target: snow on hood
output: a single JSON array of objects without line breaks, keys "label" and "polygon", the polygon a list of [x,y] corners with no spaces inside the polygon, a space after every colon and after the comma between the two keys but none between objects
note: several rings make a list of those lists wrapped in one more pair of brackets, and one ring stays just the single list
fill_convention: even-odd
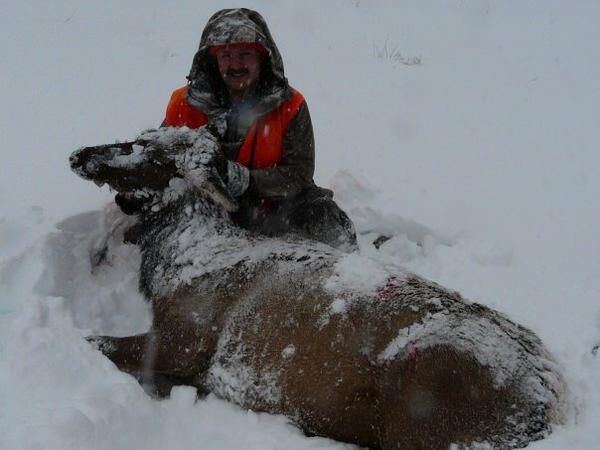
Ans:
[{"label": "snow on hood", "polygon": [[258,89],[260,96],[259,102],[255,109],[259,114],[265,114],[274,109],[291,97],[289,86],[284,74],[283,62],[280,54],[263,17],[255,11],[244,8],[220,10],[210,18],[202,34],[199,48],[194,57],[191,69],[188,76],[189,86],[187,101],[194,106],[199,108],[210,117],[220,115],[228,109],[228,102],[223,83],[218,72],[215,58],[210,55],[209,48],[216,45],[246,42],[255,42],[263,46],[267,51],[267,57],[263,65]]}]

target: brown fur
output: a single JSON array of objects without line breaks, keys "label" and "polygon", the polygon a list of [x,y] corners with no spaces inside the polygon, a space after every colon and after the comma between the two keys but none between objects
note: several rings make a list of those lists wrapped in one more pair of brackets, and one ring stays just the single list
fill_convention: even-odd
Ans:
[{"label": "brown fur", "polygon": [[[132,364],[122,339],[103,338],[115,348],[104,352],[123,370],[141,373],[145,368],[153,374],[172,376],[175,382],[195,385],[205,392],[212,391],[249,409],[284,414],[292,418],[307,432],[374,448],[445,449],[450,443],[493,442],[497,448],[519,447],[546,434],[556,407],[555,401],[545,403],[529,397],[521,388],[524,376],[542,377],[551,373],[548,357],[535,336],[483,306],[467,303],[458,296],[416,277],[393,287],[383,298],[355,299],[345,314],[334,314],[324,326],[322,320],[335,298],[310,282],[310,265],[298,277],[269,277],[273,269],[267,264],[250,274],[242,267],[233,268],[224,274],[206,276],[168,298],[154,300],[156,344],[151,344],[130,346],[136,355]],[[386,362],[378,361],[377,357],[401,330],[421,322],[425,315],[443,311],[465,320],[486,316],[498,321],[508,335],[524,343],[523,369],[520,377],[498,387],[491,369],[481,365],[473,355],[445,343],[410,352]],[[215,366],[237,374],[237,367],[252,369],[251,385],[231,388],[214,375]],[[532,367],[527,357],[538,357],[543,367]],[[426,303],[431,298],[442,299],[442,304]],[[294,346],[294,354],[286,357],[285,349]],[[270,388],[277,388],[278,396],[270,396]],[[520,421],[522,429],[517,431],[513,421]],[[254,291],[261,285],[259,295]]]}]

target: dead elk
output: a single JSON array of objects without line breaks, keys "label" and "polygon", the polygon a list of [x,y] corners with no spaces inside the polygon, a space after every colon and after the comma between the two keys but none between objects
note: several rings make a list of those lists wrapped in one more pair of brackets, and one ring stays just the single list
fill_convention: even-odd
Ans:
[{"label": "dead elk", "polygon": [[531,332],[485,306],[466,301],[461,296],[413,274],[382,267],[356,253],[347,255],[321,244],[300,239],[273,239],[251,234],[232,225],[228,215],[217,203],[224,198],[232,209],[236,204],[218,182],[205,194],[215,171],[202,163],[214,148],[204,131],[167,129],[143,134],[136,143],[80,149],[71,156],[71,167],[82,177],[123,190],[134,191],[148,203],[140,217],[141,287],[154,308],[153,328],[146,334],[124,338],[94,337],[101,350],[123,371],[188,384],[254,410],[287,415],[306,432],[377,449],[446,449],[452,443],[462,446],[486,442],[496,448],[516,448],[545,437],[560,418],[563,382],[557,367],[539,339]]}]

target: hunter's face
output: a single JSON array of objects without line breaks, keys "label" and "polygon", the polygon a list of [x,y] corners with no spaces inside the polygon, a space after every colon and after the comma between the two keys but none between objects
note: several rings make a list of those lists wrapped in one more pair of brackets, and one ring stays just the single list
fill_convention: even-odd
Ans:
[{"label": "hunter's face", "polygon": [[219,72],[227,88],[232,95],[237,96],[242,96],[247,92],[253,89],[259,79],[262,59],[261,54],[255,49],[251,47],[231,45],[218,50],[216,56]]}]

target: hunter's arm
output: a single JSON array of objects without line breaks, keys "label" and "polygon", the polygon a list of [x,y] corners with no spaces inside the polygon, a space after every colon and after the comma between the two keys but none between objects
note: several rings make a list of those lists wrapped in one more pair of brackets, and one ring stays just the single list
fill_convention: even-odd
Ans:
[{"label": "hunter's arm", "polygon": [[251,170],[251,188],[253,193],[259,197],[280,200],[286,197],[294,195],[313,183],[313,178],[315,162],[315,147],[313,130],[310,115],[306,102],[303,102],[296,114],[288,126],[283,137],[281,163],[276,167],[264,169]]}]

